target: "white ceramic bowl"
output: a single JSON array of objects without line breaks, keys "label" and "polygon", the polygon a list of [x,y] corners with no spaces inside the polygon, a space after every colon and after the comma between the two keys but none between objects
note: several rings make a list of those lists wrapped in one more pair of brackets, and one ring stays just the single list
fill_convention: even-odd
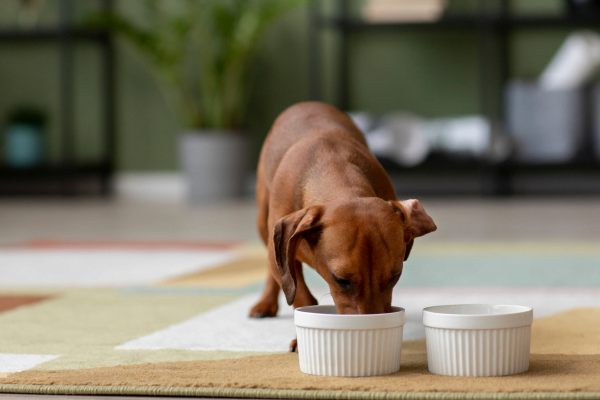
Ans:
[{"label": "white ceramic bowl", "polygon": [[425,327],[428,364],[429,371],[436,374],[455,376],[500,376],[520,373],[528,370],[529,360],[531,326],[533,319],[533,311],[530,307],[509,305],[464,304],[429,307],[423,310],[423,323]]},{"label": "white ceramic bowl", "polygon": [[301,372],[316,375],[356,377],[390,374],[399,370],[405,312],[403,308],[392,307],[393,312],[382,314],[338,315],[335,306],[309,306],[295,309],[294,316],[297,336],[300,366]]}]

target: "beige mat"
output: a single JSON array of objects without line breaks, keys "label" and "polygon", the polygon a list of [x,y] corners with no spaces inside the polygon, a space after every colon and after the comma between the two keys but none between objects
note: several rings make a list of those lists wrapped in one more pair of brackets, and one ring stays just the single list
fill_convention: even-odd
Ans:
[{"label": "beige mat", "polygon": [[321,390],[380,391],[391,392],[420,391],[466,392],[564,392],[573,391],[600,392],[600,358],[596,356],[568,355],[532,355],[529,372],[513,376],[486,378],[469,378],[438,376],[428,373],[426,356],[422,354],[403,355],[401,371],[387,376],[360,378],[343,378],[310,376],[299,371],[297,355],[289,353],[266,356],[257,356],[231,360],[179,362],[124,366],[71,371],[30,371],[16,374],[4,380],[12,383],[45,385],[142,386],[213,387]]},{"label": "beige mat", "polygon": [[[491,392],[502,393],[553,392],[600,392],[600,309],[580,309],[537,320],[533,324],[530,368],[528,372],[514,376],[486,378],[463,378],[434,375],[428,372],[424,340],[404,342],[401,370],[397,373],[381,377],[353,378],[319,377],[300,373],[296,354],[280,354],[208,361],[170,362],[75,370],[31,371],[16,373],[0,378],[0,383],[23,385],[78,385],[100,387],[110,386],[137,387],[167,387],[248,388],[332,391],[328,398],[335,398],[339,390],[366,392]],[[218,393],[203,391],[204,396]]]}]

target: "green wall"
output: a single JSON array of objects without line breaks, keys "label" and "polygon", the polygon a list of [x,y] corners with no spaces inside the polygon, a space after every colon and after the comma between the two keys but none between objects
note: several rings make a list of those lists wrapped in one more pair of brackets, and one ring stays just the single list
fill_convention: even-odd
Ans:
[{"label": "green wall", "polygon": [[[353,108],[382,112],[404,109],[429,117],[477,113],[479,109],[479,76],[477,38],[474,31],[430,31],[424,30],[402,31],[383,30],[354,33],[350,39],[350,95]],[[132,171],[173,170],[178,167],[176,151],[178,133],[182,131],[173,111],[164,99],[144,58],[128,44],[120,40],[117,44],[117,58],[116,90],[118,169]],[[308,82],[308,17],[306,8],[298,8],[277,22],[266,34],[255,64],[256,78],[252,92],[249,117],[249,128],[255,160],[262,141],[275,117],[290,104],[309,99]],[[51,159],[59,159],[59,122],[55,118],[58,108],[58,59],[56,46],[40,44],[12,44],[0,43],[0,126],[4,125],[5,113],[16,104],[34,104],[46,110],[51,116],[49,124]],[[102,123],[99,95],[103,83],[100,79],[99,61],[101,56],[93,44],[77,45],[75,77],[76,89],[75,123],[78,136],[77,146],[79,159],[90,160],[100,157],[102,150],[100,135]],[[538,75],[569,32],[567,29],[520,29],[511,36],[511,76],[532,78]],[[323,34],[324,86],[325,100],[333,101],[336,85],[336,33],[330,31]],[[560,13],[563,2],[556,0],[513,0],[513,7],[523,13]],[[140,16],[141,0],[116,0],[118,11],[135,16]],[[473,0],[451,0],[449,12],[456,13],[472,10]],[[56,0],[48,0],[48,20],[55,18]],[[80,7],[75,15],[79,18],[94,7]],[[332,9],[333,0],[325,0],[325,10]]]}]

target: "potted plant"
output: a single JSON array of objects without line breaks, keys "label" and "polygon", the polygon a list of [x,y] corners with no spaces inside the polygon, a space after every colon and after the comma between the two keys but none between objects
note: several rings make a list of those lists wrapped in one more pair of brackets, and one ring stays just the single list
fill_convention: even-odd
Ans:
[{"label": "potted plant", "polygon": [[144,26],[116,13],[101,14],[99,22],[126,38],[144,53],[153,66],[164,93],[179,115],[184,129],[179,142],[180,161],[188,180],[190,199],[195,202],[216,200],[241,194],[247,170],[247,156],[248,142],[244,134],[248,97],[251,81],[251,64],[262,34],[273,20],[304,0],[187,0],[171,1],[151,0],[146,2],[148,20]]},{"label": "potted plant", "polygon": [[42,111],[34,107],[26,106],[15,108],[8,116],[8,124],[4,134],[4,143],[5,161],[7,165],[16,168],[25,168],[36,167],[43,163],[45,156],[45,142],[44,131],[46,116]]}]

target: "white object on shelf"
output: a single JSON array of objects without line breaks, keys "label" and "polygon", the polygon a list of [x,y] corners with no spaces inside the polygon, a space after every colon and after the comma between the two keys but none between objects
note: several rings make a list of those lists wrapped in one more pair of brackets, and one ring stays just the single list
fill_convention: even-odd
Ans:
[{"label": "white object on shelf", "polygon": [[550,62],[542,73],[539,79],[540,87],[545,90],[570,90],[579,88],[589,82],[600,66],[600,35],[594,31],[588,30],[581,30],[572,33],[568,36]]},{"label": "white object on shelf", "polygon": [[500,376],[516,374],[527,371],[529,366],[531,324],[533,320],[533,311],[530,307],[506,305],[464,304],[429,307],[423,310],[423,322],[425,326],[428,366],[430,372],[437,374],[455,376]]},{"label": "white object on shelf", "polygon": [[520,161],[542,163],[554,163],[567,162],[575,157],[583,144],[585,129],[585,98],[584,93],[581,89],[561,90],[545,90],[538,83],[516,80],[508,81],[505,94],[506,127],[516,144],[516,159]]},{"label": "white object on shelf", "polygon": [[427,138],[423,129],[423,121],[419,118],[409,113],[403,112],[389,113],[381,119],[379,127],[371,131],[365,136],[370,149],[377,156],[385,156],[391,158],[400,165],[407,167],[413,167],[423,162],[429,154],[430,148]]},{"label": "white object on shelf", "polygon": [[446,4],[446,0],[367,0],[363,9],[363,17],[366,21],[374,23],[389,22],[402,22],[413,21],[411,22],[422,21],[431,22],[439,19],[442,15]]},{"label": "white object on shelf", "polygon": [[356,127],[365,135],[373,128],[374,124],[374,119],[372,115],[368,112],[364,111],[352,111],[347,113],[352,120]]},{"label": "white object on shelf", "polygon": [[479,115],[470,115],[470,116],[447,118],[440,118],[424,121],[423,128],[425,132],[432,149],[443,151],[449,153],[465,153],[477,157],[482,157],[488,153],[490,149],[491,137],[491,125],[488,119]]},{"label": "white object on shelf", "polygon": [[366,139],[370,149],[376,156],[382,156],[390,158],[404,167],[411,167],[421,164],[433,150],[451,154],[465,154],[481,158],[489,154],[491,142],[491,125],[488,119],[482,116],[475,115],[451,118],[422,119],[408,112],[396,112],[385,115],[381,120],[376,129],[366,131]]},{"label": "white object on shelf", "polygon": [[314,375],[355,377],[362,376],[384,375],[396,372],[400,369],[400,360],[405,312],[403,308],[392,306],[393,312],[382,314],[338,315],[335,306],[310,306],[297,308],[294,313],[294,320],[296,327],[301,372]]}]

